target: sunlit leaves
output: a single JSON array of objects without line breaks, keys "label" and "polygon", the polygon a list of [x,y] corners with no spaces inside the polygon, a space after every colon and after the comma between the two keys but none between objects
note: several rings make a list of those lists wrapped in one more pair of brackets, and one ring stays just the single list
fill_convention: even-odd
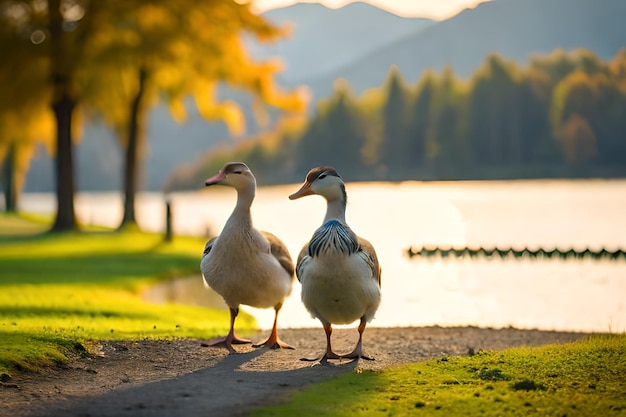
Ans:
[{"label": "sunlit leaves", "polygon": [[46,109],[38,108],[33,106],[27,109],[19,108],[11,112],[7,111],[0,113],[0,161],[4,161],[11,147],[14,146],[13,164],[15,179],[15,186],[18,190],[23,186],[30,163],[32,157],[37,149],[37,144],[41,144],[45,145],[51,154],[54,148],[53,142],[54,122],[51,112]]},{"label": "sunlit leaves", "polygon": [[234,102],[221,103],[216,93],[218,84],[222,82],[253,94],[268,105],[295,111],[303,110],[305,99],[299,92],[282,92],[274,85],[273,76],[280,68],[273,62],[254,63],[243,49],[240,38],[245,31],[262,40],[275,39],[283,32],[250,12],[249,7],[229,0],[202,2],[152,0],[128,2],[123,7],[112,10],[115,14],[95,37],[91,57],[97,67],[88,73],[97,78],[88,85],[101,85],[103,92],[95,94],[92,87],[86,104],[94,107],[107,122],[118,129],[129,122],[128,118],[121,117],[111,104],[117,101],[125,108],[137,90],[118,83],[113,85],[124,90],[123,94],[110,92],[110,83],[96,81],[110,79],[111,75],[99,74],[98,67],[110,72],[137,73],[131,69],[141,67],[149,74],[145,93],[149,97],[158,97],[166,100],[174,118],[179,121],[186,121],[185,97],[193,96],[202,116],[210,120],[224,120],[233,134],[240,134],[246,127],[242,112]]},{"label": "sunlit leaves", "polygon": [[48,67],[37,46],[30,42],[29,33],[40,26],[38,13],[40,12],[36,4],[4,1],[0,3],[0,47],[6,60],[0,66],[0,136],[0,166],[12,148],[12,165],[14,177],[14,185],[18,190],[22,187],[29,167],[31,158],[35,152],[39,143],[45,145],[50,153],[54,150],[53,138],[54,124],[49,105],[51,90],[46,85],[48,78]]},{"label": "sunlit leaves", "polygon": [[[186,105],[194,98],[200,114],[210,121],[223,120],[235,136],[245,131],[245,119],[239,103],[221,98],[218,93],[224,83],[252,95],[256,117],[262,119],[267,116],[267,105],[288,111],[303,111],[308,98],[303,91],[283,91],[274,83],[274,76],[281,68],[275,61],[256,62],[248,56],[241,41],[243,34],[263,42],[275,40],[285,33],[284,29],[276,27],[250,11],[250,4],[230,0],[214,0],[202,2],[161,0],[98,1],[90,0],[0,0],[0,48],[9,64],[0,67],[0,121],[4,121],[1,128],[0,153],[6,153],[8,141],[19,141],[24,148],[34,149],[35,140],[49,144],[54,132],[54,125],[50,124],[50,103],[65,99],[70,105],[73,136],[78,138],[84,115],[87,120],[101,119],[116,132],[123,147],[129,142],[129,136],[136,135],[140,146],[145,146],[145,119],[149,109],[164,100],[177,121],[186,121]],[[29,126],[16,128],[17,124],[9,121],[17,118],[24,122],[23,112],[28,112]],[[134,134],[130,133],[134,125],[140,129]],[[145,75],[140,84],[139,74]],[[69,178],[58,178],[65,183]]]},{"label": "sunlit leaves", "polygon": [[194,96],[198,110],[201,116],[208,120],[224,120],[231,131],[235,134],[239,134],[243,131],[244,123],[244,116],[240,109],[234,102],[228,101],[218,103],[215,99],[216,89],[216,84],[200,79],[197,82],[197,90]]}]

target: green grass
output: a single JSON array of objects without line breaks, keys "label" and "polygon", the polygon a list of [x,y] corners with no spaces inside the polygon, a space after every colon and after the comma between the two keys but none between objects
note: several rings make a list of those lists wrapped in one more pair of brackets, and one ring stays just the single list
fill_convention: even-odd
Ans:
[{"label": "green grass", "polygon": [[[41,225],[27,226],[22,216],[0,215],[0,228],[5,231],[11,229],[17,233],[3,233],[0,237],[0,375],[17,369],[34,370],[56,363],[66,361],[68,350],[88,349],[91,341],[100,340],[189,337],[210,338],[228,331],[229,315],[227,311],[172,304],[158,305],[145,302],[141,296],[143,290],[158,281],[199,272],[199,259],[205,242],[199,238],[177,236],[172,243],[164,243],[162,235],[129,230],[124,232],[40,233]],[[255,327],[254,318],[241,313],[236,324],[242,333],[253,331]]]},{"label": "green grass", "polygon": [[354,372],[314,386],[293,396],[287,404],[254,410],[249,416],[256,417],[279,416],[403,416],[407,415],[426,416],[607,416],[626,415],[626,335],[593,336],[575,343],[534,348],[518,348],[497,352],[483,352],[467,357],[448,357],[376,372]]}]

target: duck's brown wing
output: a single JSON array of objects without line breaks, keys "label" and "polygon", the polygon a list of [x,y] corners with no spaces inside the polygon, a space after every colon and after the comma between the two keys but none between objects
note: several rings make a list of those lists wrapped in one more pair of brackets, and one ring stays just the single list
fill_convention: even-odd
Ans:
[{"label": "duck's brown wing", "polygon": [[381,279],[382,269],[378,260],[376,252],[372,244],[367,240],[361,237],[358,237],[359,244],[367,262],[370,267],[372,272],[372,276],[377,280],[379,287],[381,286]]},{"label": "duck's brown wing", "polygon": [[290,254],[285,244],[276,236],[269,232],[263,231],[262,233],[265,238],[269,241],[270,245],[270,250],[272,254],[279,262],[282,267],[288,272],[290,276],[294,277],[295,269],[294,264]]},{"label": "duck's brown wing", "polygon": [[307,244],[304,244],[298,256],[296,265],[296,275],[299,281],[301,281],[300,270],[301,265],[302,267],[302,263],[305,258],[309,258],[310,256],[308,252],[309,247],[309,243],[305,243]]}]

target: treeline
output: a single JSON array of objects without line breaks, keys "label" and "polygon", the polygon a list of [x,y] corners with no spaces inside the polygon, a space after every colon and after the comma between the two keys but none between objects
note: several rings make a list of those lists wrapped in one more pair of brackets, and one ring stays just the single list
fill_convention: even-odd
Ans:
[{"label": "treeline", "polygon": [[338,82],[333,96],[319,102],[316,113],[308,119],[299,116],[283,120],[274,131],[259,135],[232,147],[210,152],[191,164],[177,168],[169,177],[168,189],[197,189],[205,177],[213,174],[227,160],[241,160],[249,164],[263,184],[298,182],[312,166],[324,164],[334,165],[348,180],[473,179],[563,177],[613,177],[626,175],[626,49],[617,53],[611,61],[605,62],[587,49],[569,53],[556,51],[549,55],[533,57],[525,68],[505,60],[497,54],[490,55],[468,80],[459,79],[450,67],[439,73],[428,71],[414,84],[407,84],[396,68],[391,68],[383,85],[356,97],[345,82]]}]

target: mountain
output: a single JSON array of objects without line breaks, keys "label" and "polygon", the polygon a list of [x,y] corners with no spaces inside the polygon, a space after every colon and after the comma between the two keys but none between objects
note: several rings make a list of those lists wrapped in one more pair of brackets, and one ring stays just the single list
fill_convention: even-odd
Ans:
[{"label": "mountain", "polygon": [[326,73],[331,73],[373,51],[434,24],[433,20],[421,18],[406,18],[398,16],[362,2],[355,2],[338,9],[330,9],[320,4],[310,4],[302,3],[279,9],[270,10],[262,16],[281,27],[287,25],[291,28],[290,36],[272,45],[261,45],[251,42],[247,45],[253,56],[259,58],[280,57],[286,67],[277,79],[282,83],[292,86],[306,84],[311,78],[317,78]]},{"label": "mountain", "polygon": [[496,0],[480,4],[474,9],[468,9],[449,19],[429,26],[393,43],[381,47],[333,72],[309,81],[310,88],[322,97],[331,94],[334,80],[339,77],[347,79],[355,92],[359,93],[368,88],[381,85],[391,64],[395,64],[409,83],[414,83],[428,67],[439,71],[449,64],[459,76],[467,77],[479,67],[489,53],[496,52],[523,65],[535,54],[548,54],[556,49],[571,50],[578,48],[590,49],[604,59],[611,59],[620,48],[626,47],[626,27],[623,20],[626,15],[626,0]]}]

